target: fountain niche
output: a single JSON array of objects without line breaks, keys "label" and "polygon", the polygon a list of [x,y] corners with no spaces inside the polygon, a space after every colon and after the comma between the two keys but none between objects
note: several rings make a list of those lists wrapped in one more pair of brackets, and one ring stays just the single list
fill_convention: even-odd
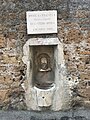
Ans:
[{"label": "fountain niche", "polygon": [[[58,38],[32,38],[27,41],[23,48],[23,54],[24,54],[22,59],[23,61],[27,66],[26,77],[26,81],[24,86],[25,92],[25,97],[28,110],[37,110],[41,111],[44,110],[48,110],[46,109],[57,111],[63,108],[63,106],[67,103],[69,95],[67,94],[68,90],[68,89],[65,91],[67,81],[66,80],[65,74],[63,74],[65,69],[64,62],[63,48],[62,44],[59,40]],[[65,100],[65,96],[66,94],[68,95],[67,100]],[[64,83],[65,81],[65,85]]]},{"label": "fountain niche", "polygon": [[47,89],[53,86],[54,82],[54,72],[55,74],[54,69],[55,65],[54,60],[54,46],[34,46],[33,49],[33,64],[32,62],[33,66],[33,85],[41,89]]}]

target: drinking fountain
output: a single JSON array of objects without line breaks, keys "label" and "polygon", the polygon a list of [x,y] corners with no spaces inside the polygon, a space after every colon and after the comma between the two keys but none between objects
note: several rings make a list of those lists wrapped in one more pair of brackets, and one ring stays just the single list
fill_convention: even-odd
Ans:
[{"label": "drinking fountain", "polygon": [[37,110],[39,111],[44,110],[48,110],[46,109],[57,111],[61,109],[68,103],[69,97],[68,87],[68,83],[65,76],[65,66],[64,61],[63,48],[62,44],[59,40],[58,38],[32,38],[28,40],[23,47],[23,59],[22,57],[23,62],[27,65],[26,77],[25,86],[25,95],[26,103],[28,110]]}]

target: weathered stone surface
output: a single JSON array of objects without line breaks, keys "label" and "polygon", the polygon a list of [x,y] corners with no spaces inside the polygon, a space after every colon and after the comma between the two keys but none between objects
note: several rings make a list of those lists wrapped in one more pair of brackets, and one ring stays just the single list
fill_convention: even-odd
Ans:
[{"label": "weathered stone surface", "polygon": [[[88,107],[90,104],[90,97],[89,90],[90,92],[89,85],[88,86],[90,79],[90,0],[41,0],[31,0],[33,1],[27,0],[23,1],[25,0],[20,1],[16,0],[8,0],[10,1],[4,0],[0,0],[0,90],[6,90],[8,93],[7,89],[12,88],[21,87],[21,84],[23,87],[23,82],[25,81],[26,67],[22,62],[23,50],[23,46],[26,42],[29,39],[35,37],[45,37],[45,38],[53,36],[54,37],[58,37],[64,46],[64,55],[65,63],[67,70],[67,79],[70,80],[70,83],[74,84],[76,87],[76,83],[79,83],[78,86],[78,91],[73,92],[73,94],[74,98],[77,94],[77,93],[81,95],[80,97]],[[40,10],[48,10],[52,9],[51,10],[55,9],[58,13],[58,34],[44,35],[39,35],[35,36],[31,35],[31,36],[26,34],[26,11],[30,11],[35,10],[35,11]],[[9,100],[9,105],[11,104]],[[79,81],[77,82],[75,83],[75,81]],[[18,95],[18,99],[20,99],[19,97]],[[74,100],[77,100],[77,96],[76,99]],[[87,96],[85,97],[82,96]],[[3,102],[2,105],[3,107]]]},{"label": "weathered stone surface", "polygon": [[4,48],[6,45],[6,40],[4,36],[2,35],[0,35],[0,48]]},{"label": "weathered stone surface", "polygon": [[[46,108],[51,110],[58,111],[65,108],[69,109],[70,93],[69,85],[68,81],[66,77],[66,70],[64,60],[63,48],[62,44],[59,40],[58,38],[32,38],[27,41],[23,48],[23,55],[24,55],[22,59],[25,64],[27,65],[26,78],[26,85],[24,85],[25,90],[25,94],[26,102],[28,110],[37,110],[41,111]],[[54,63],[56,67],[54,69],[52,68],[54,72],[53,74],[55,74],[53,86],[50,86],[50,88],[39,88],[33,84],[35,77],[34,78],[35,73],[33,71],[33,67],[30,66],[34,66],[34,63],[31,62],[35,60],[30,56],[32,56],[34,51],[33,50],[35,46],[37,46],[35,45],[40,46],[46,45],[50,47],[50,45],[54,46],[54,57],[51,59],[53,59],[57,62],[55,63]],[[41,82],[42,80],[44,85],[43,75],[41,75]],[[41,55],[42,52],[43,51],[39,51]],[[48,78],[46,75],[46,79]],[[33,49],[32,50],[32,45],[33,47]],[[38,84],[40,84],[39,82]],[[51,51],[50,52],[51,54]]]},{"label": "weathered stone surface", "polygon": [[4,76],[0,76],[0,83],[2,84],[6,84],[7,85],[12,84],[13,80],[12,82],[12,76],[8,75]]},{"label": "weathered stone surface", "polygon": [[10,102],[9,98],[8,94],[9,96],[9,89],[2,89],[4,90],[0,90],[0,109],[2,109],[4,108],[2,107],[7,108],[8,103]]}]

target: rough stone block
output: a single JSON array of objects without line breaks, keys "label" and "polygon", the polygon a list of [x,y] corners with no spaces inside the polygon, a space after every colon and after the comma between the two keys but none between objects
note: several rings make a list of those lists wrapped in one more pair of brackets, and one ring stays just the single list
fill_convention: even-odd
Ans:
[{"label": "rough stone block", "polygon": [[12,81],[12,76],[8,75],[2,75],[4,76],[0,76],[0,84],[7,85],[7,86],[11,84],[12,84],[13,80]]},{"label": "rough stone block", "polygon": [[90,78],[90,74],[85,73],[81,73],[80,76],[81,80],[89,80]]},{"label": "rough stone block", "polygon": [[2,103],[3,105],[4,102],[9,100],[8,97],[9,90],[7,89],[5,90],[0,90],[0,105]]},{"label": "rough stone block", "polygon": [[2,48],[6,47],[6,41],[4,36],[2,35],[0,35],[0,48]]}]

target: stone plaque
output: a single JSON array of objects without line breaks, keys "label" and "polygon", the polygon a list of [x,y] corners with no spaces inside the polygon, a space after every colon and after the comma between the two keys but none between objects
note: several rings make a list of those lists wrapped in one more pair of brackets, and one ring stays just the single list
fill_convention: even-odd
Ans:
[{"label": "stone plaque", "polygon": [[30,34],[44,34],[53,33],[57,33],[57,11],[55,10],[50,10],[48,11],[28,11],[26,12],[27,26],[27,33]]}]

